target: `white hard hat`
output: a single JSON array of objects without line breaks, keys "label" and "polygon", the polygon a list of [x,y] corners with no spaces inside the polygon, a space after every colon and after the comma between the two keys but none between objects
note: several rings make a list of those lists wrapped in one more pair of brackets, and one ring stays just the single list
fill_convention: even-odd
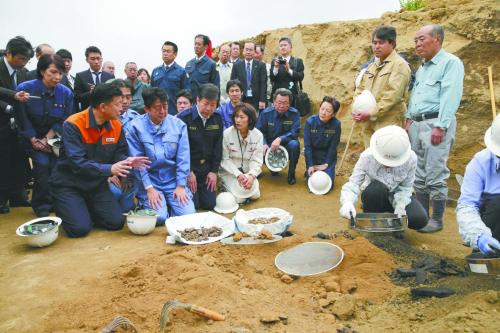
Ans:
[{"label": "white hard hat", "polygon": [[289,159],[288,153],[285,147],[279,146],[276,150],[268,149],[265,156],[265,163],[269,170],[274,172],[278,172],[284,169],[288,165]]},{"label": "white hard hat", "polygon": [[236,178],[232,178],[232,179],[227,185],[228,189],[236,198],[243,199],[251,198],[253,196],[259,191],[259,183],[257,179],[255,179],[251,188],[250,189],[246,189],[241,186],[238,182]]},{"label": "white hard hat", "polygon": [[[48,246],[54,242],[58,237],[58,231],[59,227],[62,222],[61,218],[53,216],[47,216],[28,221],[17,228],[16,232],[18,236],[24,237],[27,241],[28,245],[35,247],[43,247]],[[35,225],[39,226],[38,231]]]},{"label": "white hard hat", "polygon": [[153,210],[149,209],[140,210],[133,212],[125,213],[126,217],[127,226],[130,231],[134,234],[141,235],[146,235],[150,233],[154,230],[156,226],[156,222],[159,215]]},{"label": "white hard hat", "polygon": [[485,143],[487,147],[494,155],[499,156],[500,156],[500,116],[499,114],[494,120],[491,126],[486,132],[484,138]]},{"label": "white hard hat", "polygon": [[330,189],[332,185],[332,181],[330,177],[326,172],[322,171],[317,171],[313,173],[313,174],[308,180],[308,186],[311,192],[317,195],[323,195],[327,193]]},{"label": "white hard hat", "polygon": [[372,93],[368,90],[364,90],[362,93],[355,98],[353,103],[352,110],[354,112],[363,111],[367,111],[371,113],[375,111],[377,107],[376,100]]},{"label": "white hard hat", "polygon": [[216,201],[216,205],[214,208],[215,211],[222,214],[232,213],[236,211],[239,207],[235,197],[232,193],[228,192],[222,192],[217,196]]},{"label": "white hard hat", "polygon": [[398,126],[390,125],[377,130],[372,136],[370,142],[370,148],[375,159],[382,164],[389,167],[396,167],[405,163],[409,158],[411,154],[411,148],[408,135],[405,130]]}]

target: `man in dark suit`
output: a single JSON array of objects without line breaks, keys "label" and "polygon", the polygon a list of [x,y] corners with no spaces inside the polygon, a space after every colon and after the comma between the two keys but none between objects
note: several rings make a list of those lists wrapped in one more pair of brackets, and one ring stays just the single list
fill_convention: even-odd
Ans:
[{"label": "man in dark suit", "polygon": [[[35,50],[35,55],[37,62],[40,57],[45,54],[55,54],[55,50],[48,44],[44,43],[39,45],[38,45]],[[30,71],[29,71],[27,75],[27,80],[32,80],[37,79],[37,70],[35,69]]]},{"label": "man in dark suit", "polygon": [[14,106],[19,99],[16,94],[15,90],[19,84],[27,80],[27,71],[24,67],[33,56],[33,50],[31,44],[22,37],[18,36],[11,39],[7,44],[5,54],[0,60],[0,87],[4,88],[4,93],[0,102],[0,154],[2,161],[0,164],[0,214],[4,214],[9,213],[9,201],[11,207],[30,205],[25,193],[24,188],[26,177],[26,164],[27,160],[25,152],[18,140],[13,119],[15,113]]},{"label": "man in dark suit", "polygon": [[57,56],[58,55],[63,59],[65,67],[65,69],[60,82],[62,84],[69,88],[72,92],[74,91],[74,87],[75,77],[70,74],[70,71],[72,67],[72,55],[68,50],[64,49],[61,49],[56,52]]},{"label": "man in dark suit", "polygon": [[102,64],[103,60],[101,51],[96,46],[90,46],[86,49],[85,54],[86,60],[90,68],[87,70],[77,73],[75,78],[74,93],[76,103],[80,103],[80,108],[77,110],[84,110],[89,107],[90,93],[96,85],[103,83],[111,79],[114,79],[114,75],[101,71]]},{"label": "man in dark suit", "polygon": [[284,88],[290,90],[293,96],[293,106],[295,106],[296,98],[298,91],[298,83],[304,79],[304,65],[302,59],[293,57],[291,55],[292,43],[289,37],[282,37],[279,41],[279,48],[280,56],[276,58],[271,62],[270,77],[273,86],[272,89],[272,95],[274,95],[275,91],[280,88]]},{"label": "man in dark suit", "polygon": [[243,86],[243,102],[251,104],[257,110],[263,110],[266,106],[266,100],[267,78],[266,67],[264,63],[254,59],[255,50],[256,44],[253,42],[245,42],[243,51],[245,60],[234,63],[231,74],[231,80],[237,79],[240,80]]}]

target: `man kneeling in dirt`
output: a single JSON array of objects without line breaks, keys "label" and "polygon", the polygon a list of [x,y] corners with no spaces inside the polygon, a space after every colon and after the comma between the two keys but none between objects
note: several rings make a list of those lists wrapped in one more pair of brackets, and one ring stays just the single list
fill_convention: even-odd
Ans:
[{"label": "man kneeling in dirt", "polygon": [[467,166],[456,211],[457,215],[457,222],[459,226],[459,231],[464,242],[475,250],[478,249],[484,254],[493,254],[500,251],[500,142],[500,116],[497,116],[492,125],[486,132],[484,140],[487,148],[477,153]]},{"label": "man kneeling in dirt", "polygon": [[110,192],[107,179],[112,176],[126,177],[132,168],[144,168],[150,161],[145,157],[128,157],[128,147],[122,126],[118,118],[122,103],[122,93],[119,87],[112,84],[97,85],[90,96],[90,108],[69,117],[63,124],[62,144],[59,158],[49,181],[56,211],[56,215],[62,218],[62,225],[68,236],[73,237],[82,237],[89,233],[94,223],[98,224],[108,230],[118,230],[122,228],[124,223],[124,217],[119,203]]},{"label": "man kneeling in dirt", "polygon": [[361,191],[362,208],[365,213],[394,213],[399,217],[407,215],[409,228],[418,230],[427,224],[428,216],[420,203],[412,195],[412,191],[417,164],[417,156],[411,149],[408,134],[400,127],[393,125],[378,129],[372,136],[370,142],[370,147],[361,154],[359,159],[348,182],[343,185],[340,200],[341,204],[340,215],[348,219],[356,216],[355,204]]}]

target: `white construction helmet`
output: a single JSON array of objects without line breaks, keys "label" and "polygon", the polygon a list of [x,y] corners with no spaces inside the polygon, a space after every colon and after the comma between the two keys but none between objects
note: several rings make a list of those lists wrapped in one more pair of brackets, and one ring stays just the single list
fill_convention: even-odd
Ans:
[{"label": "white construction helmet", "polygon": [[279,146],[276,150],[268,149],[265,155],[264,161],[269,170],[274,172],[278,172],[284,169],[288,165],[289,159],[288,153],[285,147]]},{"label": "white construction helmet", "polygon": [[377,107],[376,100],[372,93],[368,90],[364,90],[361,94],[357,96],[354,100],[352,108],[352,112],[367,111],[371,113],[375,111]]},{"label": "white construction helmet", "polygon": [[405,130],[398,126],[390,125],[377,130],[372,136],[370,142],[370,148],[375,159],[382,164],[389,167],[396,167],[405,163],[409,158],[411,154],[411,148],[408,135]]},{"label": "white construction helmet", "polygon": [[308,180],[308,186],[311,192],[317,195],[323,195],[327,193],[330,189],[332,185],[332,181],[330,177],[326,172],[322,171],[317,171],[313,173],[313,174]]},{"label": "white construction helmet", "polygon": [[223,192],[219,194],[218,195],[216,199],[216,205],[214,208],[215,211],[222,214],[226,214],[235,212],[239,207],[239,206],[234,195],[229,192]]},{"label": "white construction helmet", "polygon": [[228,186],[232,194],[237,198],[241,199],[245,199],[253,197],[259,190],[259,183],[257,179],[255,179],[250,189],[246,189],[241,186],[238,182],[236,178],[232,178],[232,182],[229,182]]},{"label": "white construction helmet", "polygon": [[500,116],[499,114],[494,120],[491,126],[486,132],[484,138],[485,143],[487,147],[494,155],[499,156],[500,156]]}]

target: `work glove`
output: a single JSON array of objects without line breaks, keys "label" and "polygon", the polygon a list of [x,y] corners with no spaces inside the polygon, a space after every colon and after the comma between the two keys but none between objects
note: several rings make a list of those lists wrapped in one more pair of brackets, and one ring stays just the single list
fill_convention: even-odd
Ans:
[{"label": "work glove", "polygon": [[356,217],[356,210],[353,203],[351,202],[346,202],[341,206],[340,211],[340,215],[345,218],[348,219],[350,219],[352,213],[352,217]]},{"label": "work glove", "polygon": [[394,214],[397,215],[398,218],[400,218],[407,215],[405,208],[405,206],[399,205],[395,207]]},{"label": "work glove", "polygon": [[491,236],[487,234],[484,233],[479,236],[477,243],[477,245],[481,253],[488,255],[500,251],[500,243],[498,240]]}]

